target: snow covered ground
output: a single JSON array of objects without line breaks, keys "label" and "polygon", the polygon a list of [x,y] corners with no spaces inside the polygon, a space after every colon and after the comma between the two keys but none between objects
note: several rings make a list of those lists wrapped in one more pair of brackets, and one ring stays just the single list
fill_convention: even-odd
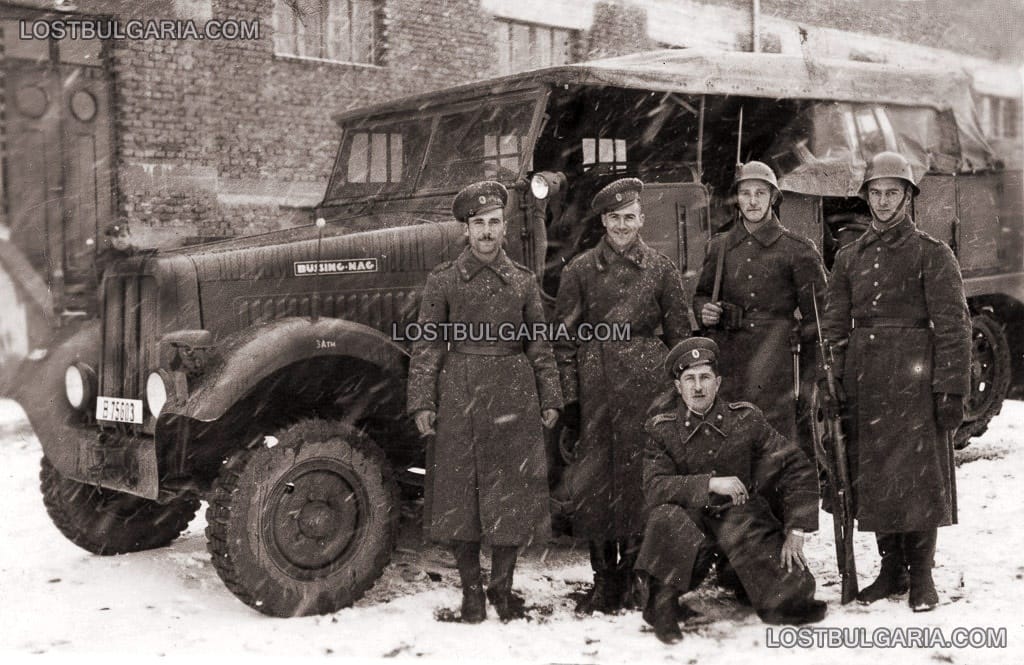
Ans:
[{"label": "snow covered ground", "polygon": [[[0,524],[0,655],[5,661],[204,662],[234,656],[234,660],[332,660],[344,662],[720,663],[824,662],[843,663],[1024,663],[1024,503],[1019,496],[1024,479],[1024,402],[1008,402],[988,433],[959,456],[960,526],[940,530],[935,578],[944,604],[929,614],[911,614],[905,599],[883,601],[871,606],[840,606],[831,527],[828,514],[806,548],[819,584],[818,596],[829,602],[830,615],[819,626],[862,630],[871,639],[878,628],[938,628],[949,639],[957,627],[1005,628],[1006,648],[771,648],[767,642],[793,638],[768,627],[714,586],[706,585],[692,596],[692,605],[703,614],[685,626],[682,644],[664,647],[645,626],[638,612],[578,619],[573,613],[574,599],[591,575],[584,550],[565,542],[527,553],[517,571],[516,586],[530,605],[530,619],[502,625],[493,616],[477,627],[437,621],[435,612],[458,608],[457,575],[443,551],[421,544],[415,506],[405,509],[400,547],[381,580],[358,605],[329,616],[283,619],[264,617],[236,600],[218,579],[206,550],[202,511],[181,539],[166,549],[113,557],[92,556],[64,539],[50,523],[38,492],[39,445],[17,405],[0,399],[0,440],[3,518]],[[857,557],[862,586],[878,569],[872,534],[858,534]]]}]

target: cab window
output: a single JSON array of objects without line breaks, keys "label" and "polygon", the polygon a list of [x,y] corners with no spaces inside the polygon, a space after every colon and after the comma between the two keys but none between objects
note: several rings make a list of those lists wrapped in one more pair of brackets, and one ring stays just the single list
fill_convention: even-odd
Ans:
[{"label": "cab window", "polygon": [[474,180],[491,179],[508,182],[517,178],[524,161],[530,160],[526,152],[535,101],[529,100],[505,104],[488,104],[464,111],[447,114],[440,118],[419,189],[456,189]]},{"label": "cab window", "polygon": [[429,119],[364,127],[351,127],[346,131],[327,193],[327,199],[345,198],[408,190],[412,188],[423,157],[430,129]]}]

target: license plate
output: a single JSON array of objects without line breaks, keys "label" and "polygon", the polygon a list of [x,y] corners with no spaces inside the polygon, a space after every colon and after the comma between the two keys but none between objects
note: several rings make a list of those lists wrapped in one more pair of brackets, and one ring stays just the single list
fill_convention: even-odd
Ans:
[{"label": "license plate", "polygon": [[96,419],[99,420],[128,423],[143,424],[143,404],[142,400],[98,396],[96,407]]}]

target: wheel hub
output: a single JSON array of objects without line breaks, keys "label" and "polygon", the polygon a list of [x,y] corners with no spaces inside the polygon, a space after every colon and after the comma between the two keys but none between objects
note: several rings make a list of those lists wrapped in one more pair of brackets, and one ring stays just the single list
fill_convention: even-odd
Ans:
[{"label": "wheel hub", "polygon": [[341,559],[356,541],[360,522],[360,508],[357,494],[341,472],[317,465],[313,468],[297,468],[279,482],[270,499],[272,505],[270,530],[276,556],[288,565],[309,570],[319,570],[331,567]]}]

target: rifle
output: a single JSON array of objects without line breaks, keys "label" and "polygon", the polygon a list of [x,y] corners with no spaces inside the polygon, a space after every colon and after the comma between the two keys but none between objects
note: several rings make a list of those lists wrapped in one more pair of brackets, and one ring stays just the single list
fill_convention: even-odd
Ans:
[{"label": "rifle", "polygon": [[846,440],[842,427],[840,402],[833,365],[834,361],[831,346],[824,341],[817,304],[817,297],[812,285],[812,297],[816,322],[818,343],[826,378],[827,396],[822,396],[816,386],[812,406],[812,427],[815,455],[820,466],[825,469],[829,487],[828,492],[832,507],[837,563],[841,579],[841,603],[846,604],[854,600],[858,592],[858,586],[853,545],[854,522],[852,484],[849,473]]}]

